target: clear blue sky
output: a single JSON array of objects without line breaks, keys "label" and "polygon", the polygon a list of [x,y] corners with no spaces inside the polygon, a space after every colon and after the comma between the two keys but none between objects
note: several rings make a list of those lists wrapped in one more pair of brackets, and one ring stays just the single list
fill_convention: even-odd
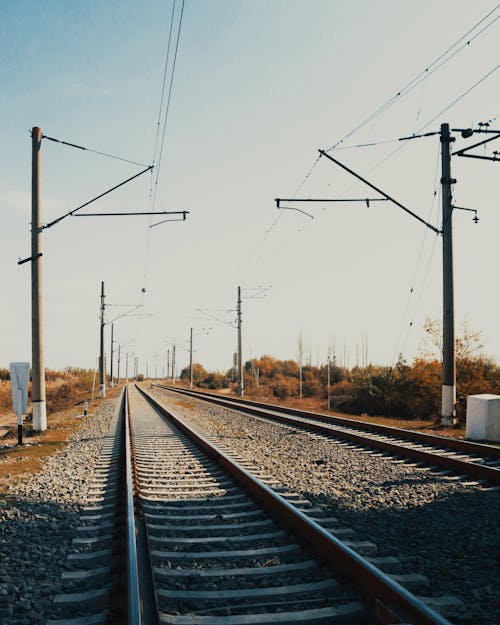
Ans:
[{"label": "clear blue sky", "polygon": [[[294,359],[300,329],[314,361],[325,358],[329,343],[346,344],[351,366],[356,360],[356,343],[366,331],[371,362],[390,363],[399,349],[410,359],[416,354],[425,316],[441,316],[441,240],[390,204],[317,206],[308,208],[314,219],[294,211],[277,212],[273,199],[292,195],[316,159],[318,148],[328,148],[423,70],[490,10],[496,22],[409,94],[345,142],[355,144],[397,138],[417,131],[498,64],[499,9],[495,1],[403,1],[186,0],[155,209],[191,211],[185,223],[167,223],[152,230],[145,273],[148,218],[68,219],[44,233],[43,284],[47,367],[94,366],[97,353],[100,281],[105,281],[109,304],[143,304],[147,318],[121,319],[115,326],[116,338],[152,367],[176,338],[181,368],[189,359],[184,347],[190,328],[212,327],[210,334],[196,337],[196,359],[210,368],[228,369],[236,343],[236,331],[224,324],[200,320],[196,309],[234,309],[237,286],[273,285],[264,301],[244,303],[244,358],[265,353]],[[166,1],[3,1],[0,24],[1,148],[0,204],[3,215],[0,242],[4,286],[0,314],[0,366],[15,360],[31,360],[29,266],[16,266],[17,257],[29,256],[30,198],[30,128],[38,124],[45,134],[145,163],[152,159],[172,4]],[[480,222],[476,227],[467,213],[455,213],[456,318],[483,332],[486,353],[499,358],[497,253],[500,218],[497,195],[498,163],[454,158],[455,204],[480,209]],[[437,224],[439,207],[438,138],[432,137],[412,142],[382,163],[400,143],[337,151],[338,157],[421,215]],[[42,207],[44,223],[138,171],[138,167],[44,141],[42,151]],[[442,121],[461,127],[498,117],[492,125],[500,127],[499,74],[495,72],[425,129],[437,130]],[[369,192],[322,158],[298,194],[313,197],[366,197]],[[148,210],[149,182],[147,175],[91,207],[100,211]],[[234,313],[213,312],[215,316],[232,321]],[[108,320],[126,309],[108,308]]]}]

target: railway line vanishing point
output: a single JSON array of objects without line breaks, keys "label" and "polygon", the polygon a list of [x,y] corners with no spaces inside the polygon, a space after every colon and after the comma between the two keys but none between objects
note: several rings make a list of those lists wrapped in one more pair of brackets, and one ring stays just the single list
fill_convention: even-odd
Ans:
[{"label": "railway line vanishing point", "polygon": [[54,599],[57,613],[46,625],[90,625],[122,623],[160,623],[176,625],[233,625],[277,623],[309,624],[350,623],[444,625],[450,622],[397,581],[398,576],[381,572],[376,557],[359,553],[370,549],[342,535],[341,528],[328,529],[328,519],[321,518],[322,512],[267,478],[258,479],[246,467],[192,429],[143,390],[129,385],[109,431],[100,467],[96,470],[92,501],[82,513],[81,523],[64,578],[67,591]]}]

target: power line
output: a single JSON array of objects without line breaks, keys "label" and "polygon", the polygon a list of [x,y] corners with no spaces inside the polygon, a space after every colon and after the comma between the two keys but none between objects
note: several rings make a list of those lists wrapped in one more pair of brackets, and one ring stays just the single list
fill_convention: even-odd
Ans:
[{"label": "power line", "polygon": [[[490,17],[500,7],[499,3],[485,15],[442,53],[428,66],[394,95],[341,139],[324,152],[328,152],[334,149],[343,149],[337,147],[361,128],[380,114],[403,96],[407,94],[430,75],[451,59],[461,50],[469,46],[472,41],[478,37],[489,28],[498,20],[498,16],[486,24],[480,31],[476,33],[460,48],[449,55],[456,47]],[[268,236],[277,225],[282,216],[281,212],[266,232],[262,244],[253,249],[251,257],[262,248]],[[400,144],[396,149],[373,166],[369,171],[367,175],[374,171],[402,148],[404,144]],[[451,107],[487,77],[487,75],[454,102],[452,103],[432,120],[425,125],[422,130],[429,125],[440,115]],[[317,159],[295,192],[294,197],[310,176],[320,160]],[[398,141],[390,139],[347,147],[365,147]],[[345,193],[351,190],[358,183],[354,183],[346,189]],[[243,262],[243,266],[247,264],[248,260]]]},{"label": "power line", "polygon": [[[410,291],[408,296],[401,323],[400,329],[393,356],[393,363],[394,365],[399,354],[404,348],[408,334],[407,333],[405,341],[400,350],[400,343],[410,307],[412,298],[414,297],[415,291],[415,284],[420,263],[422,259],[425,242],[428,235],[428,229],[425,229],[422,239],[411,281]],[[427,219],[430,222],[434,209],[437,192],[437,180],[440,151],[438,145],[437,149],[434,175],[433,190],[431,205]],[[410,327],[414,324],[411,320]]]},{"label": "power line", "polygon": [[[168,116],[177,55],[184,8],[184,0],[183,1],[180,15],[173,63],[170,76],[168,95],[168,100],[164,115],[162,141],[159,152],[158,151],[158,142],[160,134],[161,122],[161,118],[164,106],[165,87],[167,82],[167,78],[171,49],[172,36],[175,16],[176,0],[173,0],[171,14],[168,40],[164,66],[162,85],[156,128],[153,156],[154,163],[158,160],[156,168],[156,175],[153,184],[153,175],[151,179],[149,195],[150,215],[147,224],[143,275],[141,291],[141,301],[144,303],[149,260],[149,255],[151,243],[152,217],[156,204],[157,191],[159,179],[163,149],[163,145]],[[136,333],[138,341],[141,328],[141,319],[138,319],[138,323]]]},{"label": "power line", "polygon": [[418,132],[420,132],[426,128],[435,121],[467,95],[480,84],[498,70],[500,64],[497,65],[484,75],[470,87],[456,98],[448,105],[423,126]]},{"label": "power line", "polygon": [[55,138],[47,136],[48,135],[42,135],[42,139],[44,139],[64,145],[70,147],[108,157],[113,159],[143,167],[147,167],[148,165],[105,152],[90,148],[82,146],[69,142]]},{"label": "power line", "polygon": [[177,34],[175,49],[170,79],[167,101],[163,126],[163,130],[159,153],[157,169],[156,170],[156,179],[153,200],[153,208],[155,204],[158,182],[161,169],[161,165],[163,153],[163,149],[171,101],[171,97],[176,66],[180,36],[184,10],[185,0],[183,0],[182,3]]},{"label": "power line", "polygon": [[494,13],[500,6],[498,3],[495,8],[490,11],[478,22],[441,54],[429,65],[394,95],[381,105],[341,139],[325,151],[328,152],[333,150],[351,136],[395,103],[400,100],[436,71],[455,56],[459,52],[465,48],[470,46],[470,43],[488,29],[498,20],[498,16],[491,21],[462,46],[447,57],[450,52],[471,33]]},{"label": "power line", "polygon": [[[185,0],[183,0],[180,14],[174,56],[170,76],[167,103],[164,116],[162,138],[159,151],[157,152],[158,143],[160,128],[160,122],[164,99],[167,71],[171,47],[171,41],[176,3],[176,0],[174,0],[172,8],[171,19],[165,64],[157,126],[157,130],[154,149],[154,159],[158,158],[155,181],[151,180],[150,195],[150,211],[153,212],[156,205],[157,192],[162,160],[164,142],[169,113],[174,78],[181,30],[183,17]],[[149,218],[146,236],[146,245],[143,276],[142,287],[143,298],[146,290],[145,285],[146,284],[151,238],[151,230],[152,218]]]},{"label": "power line", "polygon": [[172,5],[172,9],[169,32],[166,57],[165,60],[163,77],[161,93],[159,110],[158,115],[155,140],[153,154],[153,163],[156,162],[157,150],[161,124],[161,116],[163,109],[163,104],[166,80],[168,64],[170,55],[171,36],[172,34],[176,1],[177,0],[173,0]]}]

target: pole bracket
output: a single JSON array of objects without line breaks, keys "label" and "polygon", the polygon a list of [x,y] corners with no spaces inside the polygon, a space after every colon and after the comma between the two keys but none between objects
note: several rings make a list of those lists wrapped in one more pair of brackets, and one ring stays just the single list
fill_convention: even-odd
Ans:
[{"label": "pole bracket", "polygon": [[38,258],[43,256],[43,253],[40,252],[34,256],[30,256],[30,257],[23,259],[19,259],[17,263],[19,265],[32,261]]}]

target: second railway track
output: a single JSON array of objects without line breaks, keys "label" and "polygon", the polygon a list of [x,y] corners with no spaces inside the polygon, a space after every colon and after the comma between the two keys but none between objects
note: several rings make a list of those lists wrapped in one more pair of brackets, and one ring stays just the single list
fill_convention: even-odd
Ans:
[{"label": "second railway track", "polygon": [[232,397],[225,397],[212,393],[196,391],[157,384],[158,387],[190,396],[250,415],[279,422],[284,424],[331,437],[370,449],[375,449],[385,453],[419,462],[461,475],[472,477],[492,485],[500,485],[500,447],[482,444],[381,425],[334,416]]}]

